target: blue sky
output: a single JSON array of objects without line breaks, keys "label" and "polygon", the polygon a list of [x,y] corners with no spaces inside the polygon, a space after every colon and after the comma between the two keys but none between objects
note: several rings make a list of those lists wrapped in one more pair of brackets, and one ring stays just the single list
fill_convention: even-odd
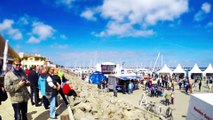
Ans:
[{"label": "blue sky", "polygon": [[0,33],[4,38],[9,40],[9,44],[18,52],[23,52],[27,54],[33,54],[38,53],[49,58],[55,63],[67,66],[86,65],[93,65],[99,62],[109,61],[119,63],[125,62],[125,66],[153,66],[155,60],[159,51],[162,55],[156,65],[161,66],[161,59],[169,66],[175,66],[179,63],[183,66],[193,66],[196,62],[200,66],[208,66],[209,63],[213,63],[213,8],[212,10],[213,0],[185,0],[111,0],[35,0],[0,0]]}]

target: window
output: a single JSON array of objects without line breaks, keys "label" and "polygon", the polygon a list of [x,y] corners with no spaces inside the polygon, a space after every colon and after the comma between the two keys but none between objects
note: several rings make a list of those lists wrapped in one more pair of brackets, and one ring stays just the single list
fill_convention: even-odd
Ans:
[{"label": "window", "polygon": [[101,71],[105,74],[114,74],[114,72],[116,65],[101,65]]}]

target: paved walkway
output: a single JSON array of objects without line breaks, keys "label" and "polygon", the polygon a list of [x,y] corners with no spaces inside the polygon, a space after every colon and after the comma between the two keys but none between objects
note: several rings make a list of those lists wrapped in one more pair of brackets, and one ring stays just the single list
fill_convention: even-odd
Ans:
[{"label": "paved walkway", "polygon": [[[178,86],[175,86],[175,101],[174,99],[175,104],[174,105],[170,105],[170,107],[175,108],[174,113],[173,111],[174,120],[185,120],[186,118],[189,102],[190,98],[190,94],[188,95],[185,94],[184,90],[179,91]],[[143,104],[141,107],[139,104],[139,102],[141,98],[143,89],[141,88],[138,90],[136,90],[132,93],[134,94],[126,94],[118,93],[118,97],[124,101],[125,101],[135,106],[139,107],[144,108]],[[154,102],[158,105],[163,107],[164,111],[167,107],[162,103],[162,100],[164,100],[164,97],[152,97],[146,96],[147,100],[150,101]],[[206,87],[202,87],[202,91],[201,92],[195,91],[192,93],[203,93],[208,92],[207,88]]]},{"label": "paved walkway", "polygon": [[[49,110],[45,110],[43,106],[36,107],[31,105],[30,101],[28,101],[28,112],[27,117],[28,115],[28,120],[52,120],[50,119],[49,118]],[[0,115],[2,116],[2,120],[14,120],[14,114],[12,106],[10,100],[10,98],[8,98],[4,103],[3,101],[1,105],[0,106]],[[62,99],[60,99],[59,103],[60,103],[58,107],[57,106],[57,111],[55,111],[59,114],[58,119],[59,120],[60,120],[60,116],[63,115],[68,115],[68,111],[66,105]]]},{"label": "paved walkway", "polygon": [[[182,91],[178,90],[177,85],[175,88],[175,104],[173,105],[169,105],[173,108],[175,108],[175,110],[173,114],[174,116],[174,120],[181,120],[186,119],[186,118],[188,107],[190,96],[191,95],[187,95]],[[43,106],[37,107],[31,105],[30,100],[28,103],[28,119],[31,120],[50,120],[49,117],[49,110],[45,110]],[[138,89],[140,90],[136,90],[132,93],[134,94],[126,94],[118,93],[118,98],[131,104],[135,106],[143,108],[141,107],[143,106],[139,106],[139,102],[141,98],[142,92],[142,88]],[[13,120],[14,118],[14,114],[12,106],[9,98],[6,100],[8,101],[2,102],[2,105],[0,105],[0,115],[1,115],[3,120]],[[61,115],[68,115],[68,111],[65,104],[61,98],[59,102],[60,103],[61,103],[57,108],[57,113],[59,114],[58,119],[59,120]],[[162,97],[157,97],[159,98],[154,97],[150,98],[152,97],[147,96],[148,101],[152,101],[161,106],[165,108],[167,108],[160,102],[165,99]],[[206,87],[202,87],[202,93],[207,92],[207,88]],[[195,91],[194,93],[201,93],[196,91]]]}]

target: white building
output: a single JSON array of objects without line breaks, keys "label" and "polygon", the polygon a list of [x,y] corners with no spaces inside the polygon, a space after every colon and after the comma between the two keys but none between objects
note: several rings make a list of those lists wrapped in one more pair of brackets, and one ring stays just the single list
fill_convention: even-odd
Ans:
[{"label": "white building", "polygon": [[55,65],[50,61],[48,60],[44,57],[38,54],[32,55],[24,55],[23,53],[19,53],[20,58],[22,59],[22,63],[21,63],[23,68],[27,68],[28,69],[32,66],[41,66],[45,65],[54,67],[57,65]]}]

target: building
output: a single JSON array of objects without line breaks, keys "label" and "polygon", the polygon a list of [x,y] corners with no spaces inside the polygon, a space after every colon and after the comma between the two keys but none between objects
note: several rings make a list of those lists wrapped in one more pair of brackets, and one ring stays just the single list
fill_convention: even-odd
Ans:
[{"label": "building", "polygon": [[[3,67],[2,69],[3,65],[3,60],[4,54],[5,42],[6,42],[4,38],[0,35],[0,76],[2,71]],[[8,49],[7,58],[7,62],[8,66],[11,66],[12,62],[14,58],[18,58],[19,56],[10,46],[8,42]]]},{"label": "building", "polygon": [[22,59],[22,63],[21,63],[23,68],[26,69],[26,68],[28,69],[33,66],[45,66],[43,65],[51,66],[55,67],[55,65],[50,61],[44,57],[38,54],[32,55],[26,55],[23,53],[19,53],[20,58]]},{"label": "building", "polygon": [[[3,62],[4,54],[5,42],[6,42],[4,38],[0,35],[0,87],[4,85],[4,74],[2,74],[3,70],[2,71],[3,67]],[[19,57],[19,56],[10,46],[8,42],[8,47],[7,60],[6,65],[7,63],[7,68],[10,67],[12,67],[12,63],[14,58]]]}]

